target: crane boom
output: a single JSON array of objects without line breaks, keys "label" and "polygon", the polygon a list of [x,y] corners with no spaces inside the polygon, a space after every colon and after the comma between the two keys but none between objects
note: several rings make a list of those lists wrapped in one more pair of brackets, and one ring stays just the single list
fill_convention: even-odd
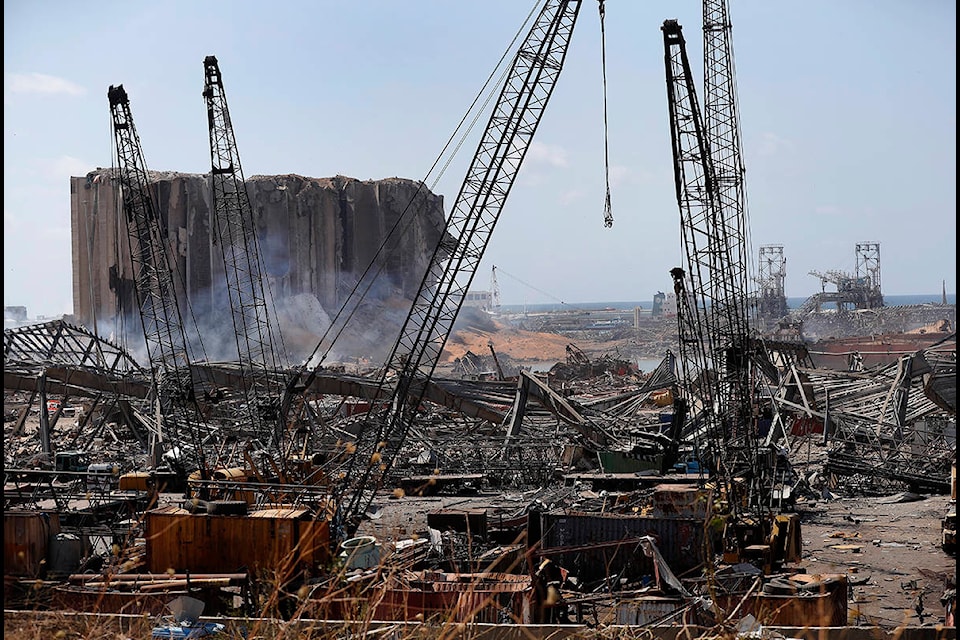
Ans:
[{"label": "crane boom", "polygon": [[[745,306],[737,312],[746,322],[747,312],[745,304],[747,287],[746,204],[745,178],[739,120],[732,39],[732,27],[727,0],[703,0],[704,76],[704,126],[710,149],[720,207],[728,237],[733,240],[730,249],[729,277],[735,285],[736,302]],[[739,331],[743,327],[734,327]]]},{"label": "crane boom", "polygon": [[149,185],[149,176],[132,116],[128,96],[122,85],[109,87],[108,96],[111,111],[113,135],[118,159],[118,174],[127,228],[128,247],[134,272],[135,293],[139,304],[141,322],[161,420],[161,437],[173,443],[183,442],[186,436],[191,440],[202,472],[207,468],[195,425],[200,413],[196,404],[195,389],[186,335],[178,302],[176,284],[165,237],[165,230]]},{"label": "crane boom", "polygon": [[[561,71],[580,6],[580,0],[547,0],[518,50],[483,135],[412,306],[386,364],[380,382],[382,389],[388,378],[395,380],[391,392],[381,394],[368,415],[375,425],[365,423],[363,429],[376,428],[376,438],[364,438],[375,450],[361,449],[354,455],[345,479],[357,481],[348,505],[341,506],[341,521],[349,528],[355,526],[383,481],[393,459],[412,426],[413,417],[424,396],[425,382],[433,373],[462,303]],[[364,465],[359,474],[353,474],[354,465]]]},{"label": "crane boom", "polygon": [[748,334],[743,256],[738,250],[742,237],[735,217],[727,217],[723,207],[709,140],[705,132],[681,27],[674,19],[663,23],[668,102],[673,150],[676,194],[681,216],[681,233],[689,270],[689,289],[676,281],[683,278],[682,270],[674,270],[675,285],[678,295],[689,296],[689,300],[678,300],[678,309],[688,302],[689,314],[678,313],[681,347],[697,351],[695,359],[706,367],[695,376],[703,389],[703,379],[708,376],[709,396],[705,399],[713,406],[703,414],[709,425],[707,432],[716,470],[728,476],[738,473],[733,467],[752,466],[754,443],[749,356],[751,344]]},{"label": "crane boom", "polygon": [[235,334],[243,387],[248,400],[247,405],[255,433],[268,439],[273,448],[280,448],[282,435],[279,409],[281,386],[270,374],[278,369],[279,364],[269,314],[253,213],[244,178],[217,57],[211,55],[204,58],[205,84],[203,95],[206,103],[211,156],[211,181],[216,227],[225,269],[226,288]]},{"label": "crane boom", "polygon": [[750,361],[753,349],[750,332],[748,297],[748,262],[745,177],[740,130],[732,36],[728,0],[703,0],[704,84],[704,126],[711,156],[719,212],[717,218],[717,237],[723,244],[723,261],[710,278],[716,292],[713,302],[722,299],[717,326],[725,353],[721,378],[724,384],[727,404],[723,411],[730,429],[749,440],[753,421],[754,401],[750,375]]}]

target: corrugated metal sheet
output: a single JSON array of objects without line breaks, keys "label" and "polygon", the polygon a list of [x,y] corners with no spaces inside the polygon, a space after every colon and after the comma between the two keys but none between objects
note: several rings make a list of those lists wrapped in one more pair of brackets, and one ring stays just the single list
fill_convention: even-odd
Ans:
[{"label": "corrugated metal sheet", "polygon": [[282,519],[303,519],[309,515],[309,510],[302,508],[273,508],[269,509],[262,509],[248,513],[248,517],[253,518]]},{"label": "corrugated metal sheet", "polygon": [[516,574],[498,574],[489,575],[479,574],[443,574],[442,579],[433,581],[431,585],[433,590],[438,592],[445,591],[472,591],[489,593],[494,592],[508,592],[523,591],[530,588],[531,580],[529,576]]},{"label": "corrugated metal sheet", "polygon": [[717,597],[715,601],[718,607],[728,612],[736,608],[743,615],[750,614],[769,625],[807,627],[842,627],[848,624],[848,599],[846,582],[824,593],[805,593],[801,595],[778,595],[762,594],[744,599],[744,594],[728,595]]},{"label": "corrugated metal sheet", "polygon": [[21,511],[5,511],[3,539],[4,551],[4,574],[10,576],[33,577],[43,577],[51,538],[60,532],[59,516],[55,513],[48,513]]},{"label": "corrugated metal sheet", "polygon": [[249,569],[274,570],[282,566],[291,575],[298,567],[318,565],[329,559],[329,525],[327,521],[302,519],[309,512],[301,509],[273,509],[242,516],[227,516],[190,513],[177,507],[163,507],[146,513],[146,555],[148,571],[160,574],[170,569],[198,573],[229,573]]},{"label": "corrugated metal sheet", "polygon": [[561,550],[550,555],[556,562],[584,580],[602,579],[626,569],[631,576],[652,574],[652,563],[640,549],[580,548],[566,553],[562,552],[562,547],[583,547],[652,535],[661,554],[676,575],[698,567],[706,557],[705,521],[700,519],[664,518],[640,515],[602,514],[578,512],[551,511],[541,514],[543,550]]},{"label": "corrugated metal sheet", "polygon": [[659,596],[643,596],[639,598],[621,601],[617,604],[615,614],[617,625],[645,625],[667,621],[678,622],[679,614],[675,617],[667,618],[672,614],[685,606],[686,602],[681,598],[674,598]]}]

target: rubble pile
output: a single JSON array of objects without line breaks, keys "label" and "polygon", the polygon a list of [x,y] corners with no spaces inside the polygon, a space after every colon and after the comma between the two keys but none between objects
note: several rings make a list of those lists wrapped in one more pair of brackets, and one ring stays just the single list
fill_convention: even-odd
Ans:
[{"label": "rubble pile", "polygon": [[[532,372],[497,351],[460,372],[423,380],[423,399],[402,442],[371,442],[369,410],[381,389],[381,371],[356,364],[301,371],[280,458],[251,426],[237,364],[204,362],[193,364],[201,415],[196,438],[159,448],[166,436],[151,404],[151,378],[122,349],[78,327],[59,321],[5,331],[5,562],[11,606],[20,606],[38,579],[50,590],[50,607],[85,610],[163,607],[158,594],[190,593],[223,615],[338,618],[359,615],[358,602],[380,602],[369,614],[385,620],[425,620],[457,610],[466,622],[604,625],[691,624],[717,629],[748,617],[777,625],[807,624],[816,606],[823,626],[903,624],[870,604],[872,569],[865,562],[895,544],[909,545],[929,575],[895,597],[928,599],[918,624],[934,624],[947,618],[932,614],[933,594],[949,593],[949,572],[938,582],[928,576],[953,563],[936,530],[915,543],[901,530],[877,531],[867,540],[868,506],[896,510],[906,523],[915,505],[926,502],[922,516],[939,523],[955,499],[955,348],[916,352],[889,366],[843,371],[813,367],[803,348],[770,342],[764,365],[766,409],[757,421],[766,445],[757,452],[775,472],[725,483],[714,469],[716,451],[700,446],[699,397],[683,411],[677,357],[668,350],[657,368],[646,374],[614,354],[592,355],[567,341],[566,357],[547,372]],[[363,485],[363,455],[375,463],[388,454],[390,463],[378,487]],[[341,515],[359,491],[376,491],[355,528]],[[765,510],[737,520],[718,515],[739,496]],[[266,583],[301,597],[270,599]],[[839,530],[833,545],[817,541],[827,527]],[[839,526],[837,508],[846,509],[854,529]],[[186,459],[206,460],[206,467],[184,471]],[[278,381],[291,381],[293,372],[273,371]],[[895,495],[918,497],[895,503],[883,502]]]}]

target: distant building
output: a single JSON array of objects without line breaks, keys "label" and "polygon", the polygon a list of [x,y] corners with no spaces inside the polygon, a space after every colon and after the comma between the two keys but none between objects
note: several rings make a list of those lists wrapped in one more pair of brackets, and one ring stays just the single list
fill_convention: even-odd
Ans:
[{"label": "distant building", "polygon": [[676,317],[677,313],[677,302],[676,295],[672,293],[657,292],[654,296],[651,312],[651,317],[659,318]]},{"label": "distant building", "polygon": [[463,306],[468,307],[478,308],[484,311],[491,311],[493,306],[493,297],[491,291],[471,291],[466,294],[463,302]]},{"label": "distant building", "polygon": [[651,315],[654,317],[661,317],[663,314],[663,304],[665,297],[664,292],[658,291],[654,296],[651,311]]}]

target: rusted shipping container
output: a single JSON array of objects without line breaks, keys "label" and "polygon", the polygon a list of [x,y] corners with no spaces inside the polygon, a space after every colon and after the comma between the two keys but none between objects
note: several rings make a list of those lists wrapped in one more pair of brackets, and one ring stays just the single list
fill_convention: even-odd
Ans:
[{"label": "rusted shipping container", "polygon": [[745,594],[715,594],[716,605],[726,611],[738,610],[742,616],[749,614],[769,625],[807,627],[811,626],[828,627],[841,627],[848,624],[848,584],[846,574],[812,575],[800,574],[778,582],[793,582],[794,588],[780,589],[791,593],[761,593],[745,599]]},{"label": "rusted shipping container", "polygon": [[229,573],[246,570],[252,573],[265,572],[285,583],[299,570],[317,567],[329,561],[329,523],[326,519],[316,520],[308,509],[296,508],[278,508],[255,511],[245,515],[214,515],[202,513],[193,514],[184,509],[172,506],[149,510],[146,515],[146,559],[148,572],[161,573],[168,571],[203,573]]},{"label": "rusted shipping container", "polygon": [[[558,511],[541,513],[542,549],[546,552],[557,550],[550,554],[552,559],[584,580],[599,580],[628,568],[628,573],[652,573],[652,564],[638,547],[633,551],[621,547],[612,549],[604,544],[647,536],[653,537],[660,552],[670,568],[678,575],[698,567],[706,557],[706,523],[702,518],[656,517],[642,515],[602,514]],[[569,552],[562,551],[562,547],[573,547]]]},{"label": "rusted shipping container", "polygon": [[341,586],[313,593],[304,605],[303,614],[316,619],[343,620],[418,621],[507,624],[528,624],[536,622],[535,588],[530,576],[498,572],[456,573],[433,571],[402,571],[372,583],[358,581],[345,588]]},{"label": "rusted shipping container", "polygon": [[530,576],[503,573],[461,574],[434,572],[421,572],[411,579],[409,574],[386,583],[375,609],[375,619],[386,620],[415,620],[419,614],[425,620],[441,618],[446,621],[503,624],[529,624],[533,622],[532,613],[533,586]]},{"label": "rusted shipping container", "polygon": [[4,574],[8,576],[37,578],[44,576],[48,562],[51,539],[60,532],[59,516],[55,513],[28,511],[4,511],[4,530],[3,534],[4,554]]}]

